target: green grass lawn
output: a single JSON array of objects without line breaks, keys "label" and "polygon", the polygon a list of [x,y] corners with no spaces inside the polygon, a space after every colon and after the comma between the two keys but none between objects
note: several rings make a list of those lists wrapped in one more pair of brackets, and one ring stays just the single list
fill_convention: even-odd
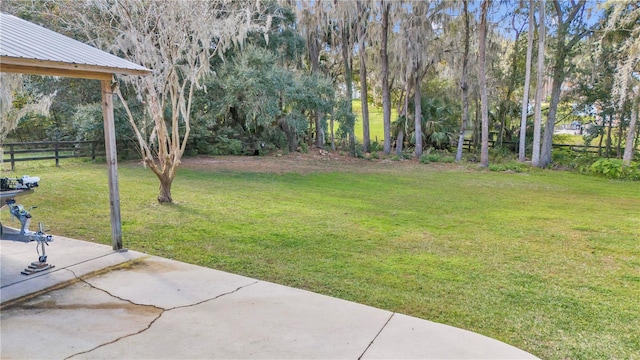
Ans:
[{"label": "green grass lawn", "polygon": [[[370,137],[372,142],[377,140],[380,145],[382,145],[384,140],[383,107],[377,107],[373,104],[368,104],[369,115]],[[357,142],[362,144],[363,134],[361,103],[359,99],[352,101],[353,111],[356,116],[356,122],[354,130]],[[397,111],[392,108],[391,115],[391,122],[395,121],[397,117]]]},{"label": "green grass lawn", "polygon": [[[181,169],[173,187],[174,205],[159,205],[156,201],[158,183],[152,172],[130,162],[119,166],[124,246],[139,251],[305,289],[467,329],[504,341],[546,359],[632,359],[640,355],[640,185],[562,172],[532,170],[525,174],[479,171],[463,166],[358,160],[355,166],[324,172],[287,173]],[[25,205],[39,205],[33,212],[34,221],[45,221],[52,233],[110,245],[110,237],[106,166],[86,163],[30,172],[43,179],[35,194],[25,199]],[[253,161],[283,161],[271,157]],[[2,210],[3,223],[9,212]]]}]

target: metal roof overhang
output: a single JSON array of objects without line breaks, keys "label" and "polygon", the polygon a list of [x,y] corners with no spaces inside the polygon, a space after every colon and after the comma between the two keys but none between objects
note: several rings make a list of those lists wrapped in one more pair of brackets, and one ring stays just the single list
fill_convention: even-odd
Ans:
[{"label": "metal roof overhang", "polygon": [[4,56],[0,56],[0,72],[18,73],[38,75],[70,77],[103,80],[110,80],[113,74],[138,75],[142,76],[150,74],[150,70],[127,69],[93,65],[51,61]]},{"label": "metal roof overhang", "polygon": [[12,15],[0,13],[0,71],[30,74],[84,78],[105,80],[111,78],[112,74],[139,75],[147,75],[151,73],[149,69],[66,36]]}]

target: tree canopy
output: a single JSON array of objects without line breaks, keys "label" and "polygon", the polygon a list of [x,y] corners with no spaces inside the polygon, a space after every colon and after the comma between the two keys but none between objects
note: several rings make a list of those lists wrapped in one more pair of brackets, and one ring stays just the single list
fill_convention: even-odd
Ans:
[{"label": "tree canopy", "polygon": [[[121,76],[116,90],[125,106],[115,112],[122,136],[137,139],[139,154],[164,185],[158,200],[171,202],[170,185],[183,154],[261,154],[272,151],[307,151],[310,147],[343,149],[356,156],[396,148],[398,156],[408,152],[419,159],[424,150],[461,151],[464,140],[472,142],[471,152],[463,157],[477,162],[482,137],[493,148],[503,148],[520,154],[519,159],[544,168],[554,165],[552,146],[557,127],[572,127],[583,136],[586,144],[598,144],[600,156],[624,158],[629,166],[638,152],[637,116],[639,99],[640,29],[637,1],[610,1],[602,8],[589,1],[490,1],[481,3],[445,1],[249,1],[172,2],[143,0],[93,0],[84,2],[64,1],[3,2],[2,10],[32,20],[150,68],[154,76],[143,78]],[[23,117],[13,132],[5,131],[10,139],[31,140],[93,138],[89,123],[93,120],[82,96],[83,81],[27,79],[30,88],[9,100],[17,110],[58,89],[48,116]],[[380,144],[372,142],[369,107],[383,106],[384,129]],[[353,113],[352,100],[361,100],[361,112]],[[355,124],[362,124],[363,133],[355,133]],[[485,65],[478,67],[482,51]],[[486,24],[482,23],[482,9],[486,14]],[[391,119],[392,108],[399,115]]]}]

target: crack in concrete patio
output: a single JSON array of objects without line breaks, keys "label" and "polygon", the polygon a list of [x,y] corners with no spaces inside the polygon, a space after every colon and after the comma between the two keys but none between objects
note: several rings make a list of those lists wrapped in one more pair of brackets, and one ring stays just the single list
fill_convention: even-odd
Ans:
[{"label": "crack in concrete patio", "polygon": [[360,356],[359,355],[358,360],[361,360],[369,349],[374,343],[379,336],[389,323],[395,314],[396,313],[391,313],[390,317],[387,320],[383,325],[378,332],[367,346]]},{"label": "crack in concrete patio", "polygon": [[107,290],[97,287],[84,278],[77,276],[73,270],[69,269],[65,269],[73,274],[74,278],[94,289],[103,292],[109,296],[135,306],[150,307],[159,311],[158,315],[148,323],[146,327],[136,332],[124,335],[110,341],[101,344],[91,349],[75,353],[65,358],[65,360],[84,354],[90,353],[100,348],[117,342],[123,339],[141,334],[150,329],[156,321],[160,319],[165,313],[173,310],[197,306],[237,292],[247,287],[257,284],[258,280],[245,285],[240,286],[234,290],[220,294],[214,297],[203,300],[195,303],[184,305],[176,306],[169,308],[164,308],[154,305],[140,304],[113,294]]}]

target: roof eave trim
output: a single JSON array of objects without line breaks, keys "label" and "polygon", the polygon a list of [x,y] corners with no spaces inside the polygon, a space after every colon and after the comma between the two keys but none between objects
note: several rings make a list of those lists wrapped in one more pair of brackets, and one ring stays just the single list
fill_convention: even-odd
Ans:
[{"label": "roof eave trim", "polygon": [[[114,74],[134,75],[145,76],[150,74],[151,70],[141,67],[139,69],[112,67],[95,65],[70,63],[44,60],[20,58],[5,56],[0,56],[0,71],[7,72],[23,72],[18,69],[29,70],[23,73],[58,76],[64,76],[85,75],[81,77],[90,78],[103,79]],[[91,74],[95,74],[92,78]]]}]

